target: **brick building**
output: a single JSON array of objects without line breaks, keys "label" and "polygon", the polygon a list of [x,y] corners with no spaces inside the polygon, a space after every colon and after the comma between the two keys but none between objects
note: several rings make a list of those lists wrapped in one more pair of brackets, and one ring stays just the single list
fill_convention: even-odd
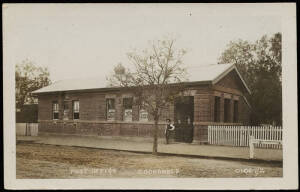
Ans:
[{"label": "brick building", "polygon": [[[152,137],[153,118],[147,111],[133,104],[134,95],[123,88],[105,87],[105,81],[100,81],[97,79],[90,79],[88,80],[65,80],[56,82],[48,86],[33,92],[34,95],[38,97],[38,111],[39,133],[54,133],[84,135],[121,136]],[[250,91],[234,65],[230,64],[219,64],[217,65],[211,65],[201,66],[189,69],[189,80],[186,84],[189,94],[185,98],[186,102],[177,101],[164,110],[159,122],[159,138],[164,136],[165,119],[169,118],[173,120],[176,127],[175,132],[175,136],[178,141],[188,142],[203,143],[207,142],[207,126],[213,124],[247,124],[249,121],[250,107],[245,97]]]}]

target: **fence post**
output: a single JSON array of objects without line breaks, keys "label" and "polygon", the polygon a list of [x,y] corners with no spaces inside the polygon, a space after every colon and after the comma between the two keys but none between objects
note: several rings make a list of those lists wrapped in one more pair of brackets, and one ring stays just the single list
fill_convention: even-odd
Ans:
[{"label": "fence post", "polygon": [[28,123],[28,132],[29,132],[28,136],[32,136],[32,132],[31,134],[32,130],[32,127],[31,123]]},{"label": "fence post", "polygon": [[210,144],[210,126],[208,124],[208,144]]},{"label": "fence post", "polygon": [[253,159],[254,157],[254,141],[253,143],[254,139],[254,137],[255,136],[251,135],[249,141],[250,155],[250,159]]}]

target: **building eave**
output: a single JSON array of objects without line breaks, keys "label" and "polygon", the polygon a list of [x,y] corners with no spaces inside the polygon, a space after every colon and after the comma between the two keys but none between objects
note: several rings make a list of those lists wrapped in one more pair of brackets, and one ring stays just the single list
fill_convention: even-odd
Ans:
[{"label": "building eave", "polygon": [[[107,88],[99,88],[87,89],[69,90],[54,91],[40,92],[32,92],[33,97],[34,96],[42,95],[53,94],[68,93],[72,93],[89,92],[100,92],[117,91],[121,91],[125,89],[130,89],[130,87],[111,87]],[[210,84],[213,82],[209,81],[194,81],[192,82],[181,82],[183,83],[187,86],[192,86],[201,85]],[[175,84],[170,84],[175,86],[179,84],[180,83],[173,83]]]},{"label": "building eave", "polygon": [[238,75],[244,86],[250,95],[251,93],[251,91],[242,77],[235,65],[234,64],[231,66],[226,70],[218,76],[211,82],[214,84],[216,84],[218,82],[229,73],[234,70],[236,71]]}]

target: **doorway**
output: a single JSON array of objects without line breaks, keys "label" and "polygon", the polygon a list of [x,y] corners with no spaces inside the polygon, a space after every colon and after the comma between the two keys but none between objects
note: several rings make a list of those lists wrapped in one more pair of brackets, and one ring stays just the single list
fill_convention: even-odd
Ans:
[{"label": "doorway", "polygon": [[175,115],[174,119],[175,131],[175,141],[179,142],[183,142],[190,143],[193,141],[193,135],[194,107],[194,97],[192,96],[183,96],[185,97],[180,97],[175,100],[175,104],[174,111],[175,109],[174,115]]}]

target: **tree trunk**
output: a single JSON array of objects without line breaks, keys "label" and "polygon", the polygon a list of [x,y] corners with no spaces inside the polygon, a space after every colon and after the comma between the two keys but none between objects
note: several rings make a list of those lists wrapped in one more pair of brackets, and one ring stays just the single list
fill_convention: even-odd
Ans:
[{"label": "tree trunk", "polygon": [[158,115],[155,115],[154,119],[155,121],[154,133],[153,138],[154,136],[153,145],[153,150],[152,154],[155,155],[157,155],[158,139]]}]

